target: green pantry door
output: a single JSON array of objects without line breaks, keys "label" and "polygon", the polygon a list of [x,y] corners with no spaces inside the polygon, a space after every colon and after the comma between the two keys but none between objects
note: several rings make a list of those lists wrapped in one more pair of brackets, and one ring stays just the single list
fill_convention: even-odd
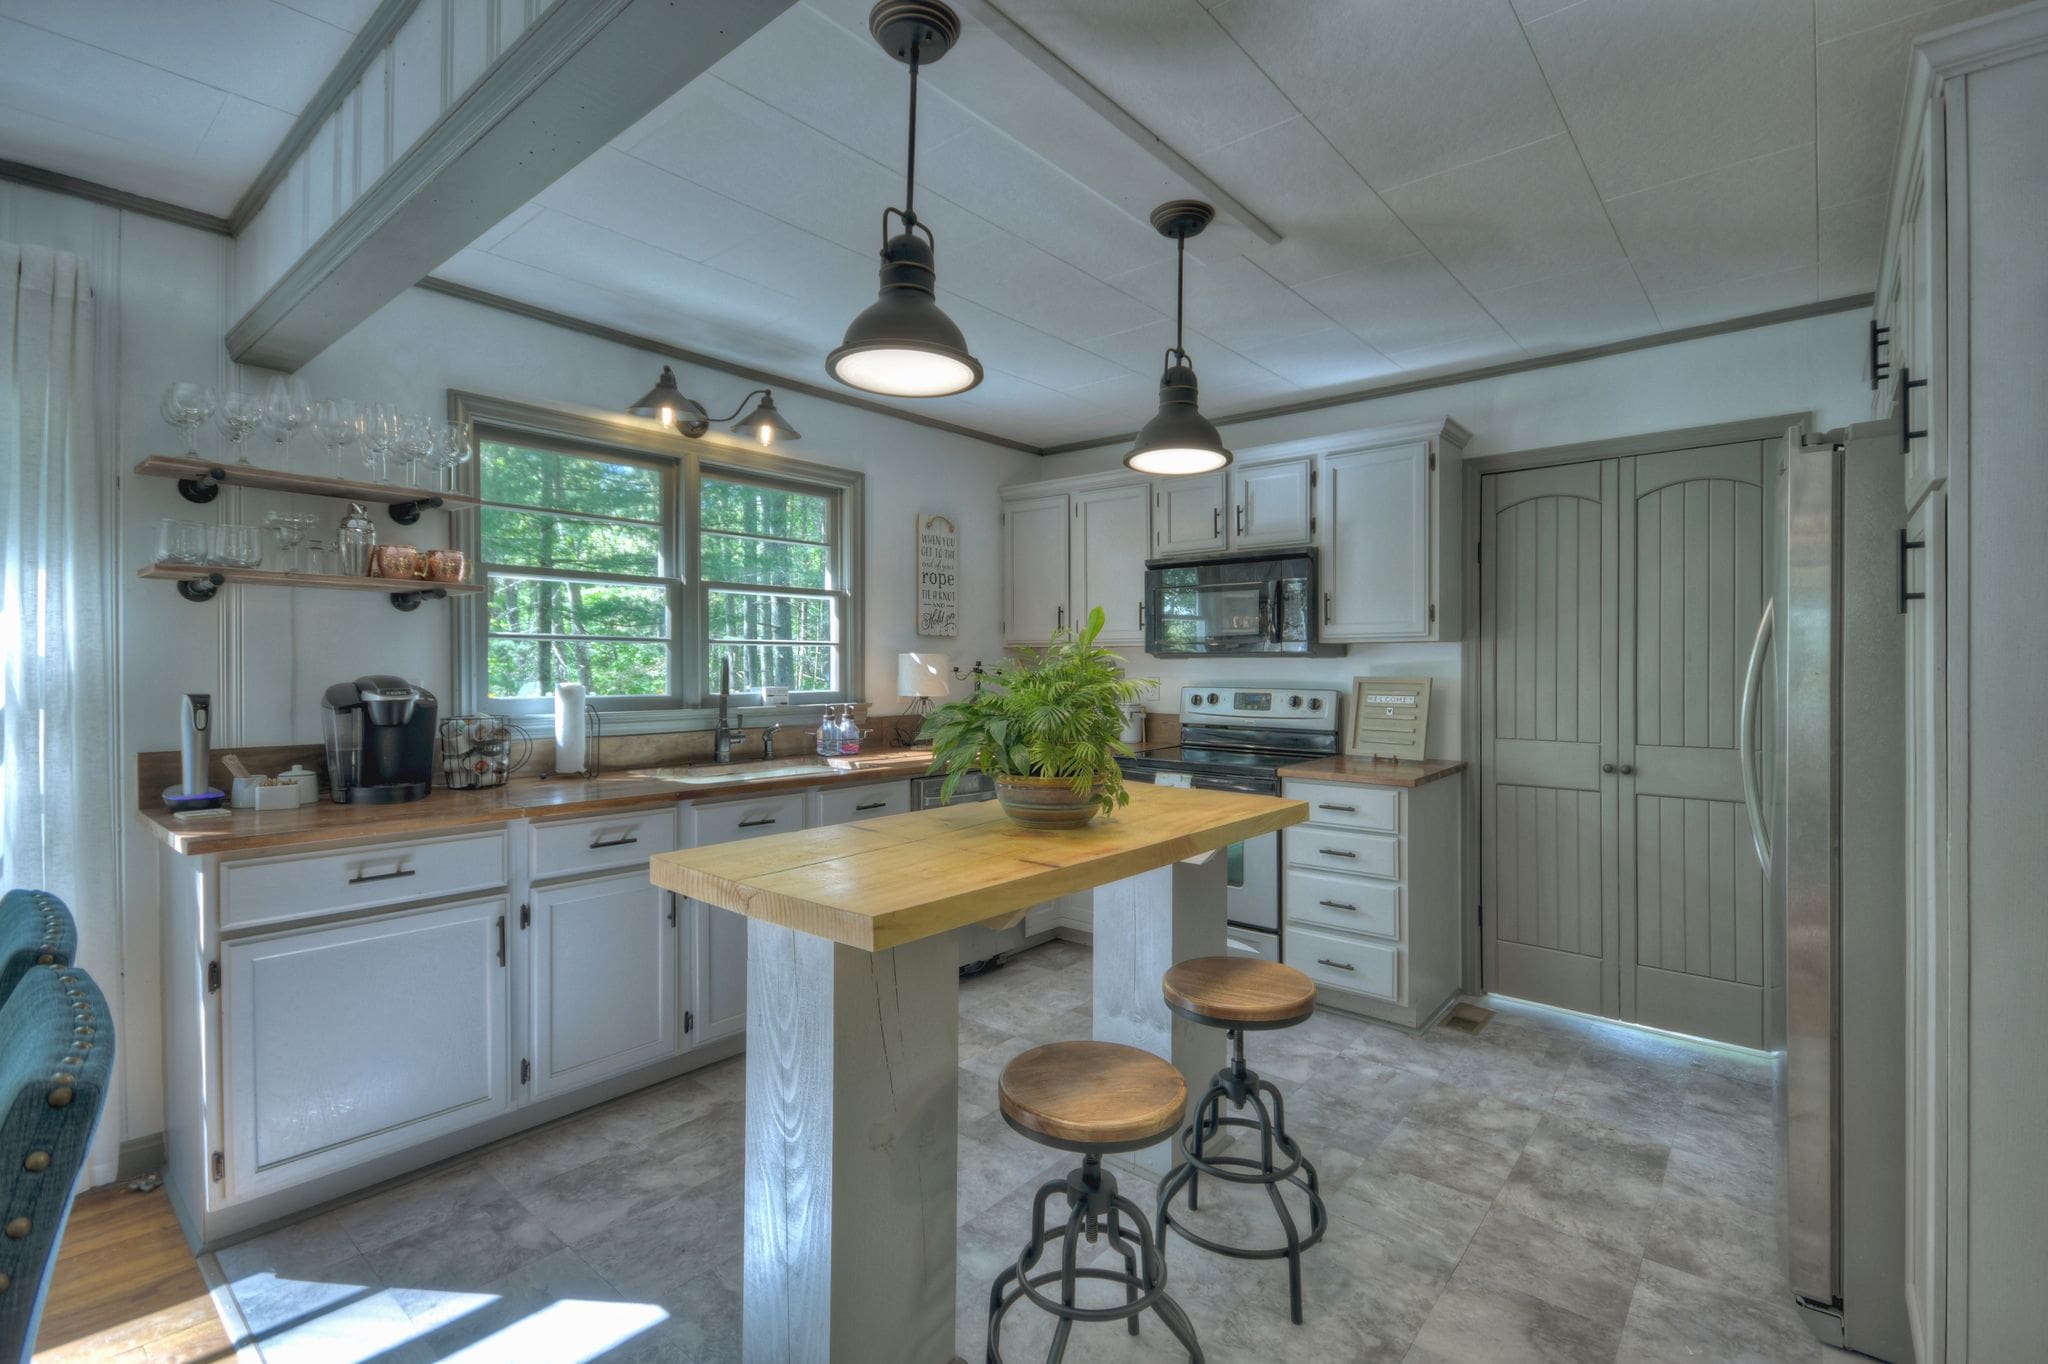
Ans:
[{"label": "green pantry door", "polygon": [[1481,836],[1484,985],[1503,994],[1755,1047],[1764,1044],[1765,889],[1743,814],[1736,737],[1740,690],[1763,599],[1766,556],[1765,442],[1749,442],[1486,475],[1481,484]]}]

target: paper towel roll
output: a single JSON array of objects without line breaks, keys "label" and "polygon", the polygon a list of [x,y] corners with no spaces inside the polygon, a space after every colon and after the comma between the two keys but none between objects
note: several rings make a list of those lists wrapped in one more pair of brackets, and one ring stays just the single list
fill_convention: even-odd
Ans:
[{"label": "paper towel roll", "polygon": [[587,770],[587,736],[586,689],[581,683],[564,683],[557,686],[555,695],[554,734],[556,747],[555,770],[558,775],[578,774]]}]

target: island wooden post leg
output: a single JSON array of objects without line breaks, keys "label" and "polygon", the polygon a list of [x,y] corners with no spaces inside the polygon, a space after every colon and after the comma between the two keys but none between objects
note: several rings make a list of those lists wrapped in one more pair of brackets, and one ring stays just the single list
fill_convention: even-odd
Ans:
[{"label": "island wooden post leg", "polygon": [[[1173,963],[1193,957],[1224,954],[1226,947],[1226,857],[1220,851],[1197,862],[1183,862],[1096,887],[1093,893],[1094,1038],[1137,1046],[1173,1061],[1188,1081],[1191,1102],[1202,1093],[1226,1057],[1222,1030],[1195,1025],[1172,1014],[1163,1003],[1162,976]],[[1152,1178],[1162,1177],[1178,1162],[1171,1140],[1121,1158]]]},{"label": "island wooden post leg", "polygon": [[748,924],[749,970],[747,1019],[744,1358],[750,1364],[868,1360],[936,1364],[954,1359],[958,1116],[958,948],[947,934],[872,953],[753,918]]}]

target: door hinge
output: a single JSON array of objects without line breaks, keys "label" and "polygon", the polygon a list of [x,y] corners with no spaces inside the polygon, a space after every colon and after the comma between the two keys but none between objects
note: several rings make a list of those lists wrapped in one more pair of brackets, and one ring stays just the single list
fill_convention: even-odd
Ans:
[{"label": "door hinge", "polygon": [[531,1074],[530,1058],[522,1058],[520,1065],[520,1084],[526,1084],[530,1082]]},{"label": "door hinge", "polygon": [[530,927],[531,917],[530,903],[522,903],[520,907],[519,926],[523,931]]},{"label": "door hinge", "polygon": [[693,1031],[694,1027],[694,1017],[692,1011],[686,1010],[684,1014],[683,1025],[683,1031],[687,1034]]},{"label": "door hinge", "polygon": [[207,987],[208,993],[218,993],[221,989],[222,974],[220,964],[218,960],[208,962],[207,977]]},{"label": "door hinge", "polygon": [[214,1182],[223,1182],[225,1173],[225,1163],[223,1151],[215,1150],[211,1156],[211,1177]]}]

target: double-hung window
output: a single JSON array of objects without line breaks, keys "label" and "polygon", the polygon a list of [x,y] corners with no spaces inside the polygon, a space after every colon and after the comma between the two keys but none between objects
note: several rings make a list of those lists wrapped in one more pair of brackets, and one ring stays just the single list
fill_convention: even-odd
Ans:
[{"label": "double-hung window", "polygon": [[786,458],[650,432],[639,425],[556,413],[511,402],[457,394],[456,415],[473,418],[479,436],[472,488],[483,504],[464,535],[488,590],[459,606],[460,707],[534,716],[549,710],[557,684],[580,682],[599,709],[657,714],[691,712],[712,705],[728,661],[735,693],[787,686],[794,704],[858,699],[861,475]]}]

